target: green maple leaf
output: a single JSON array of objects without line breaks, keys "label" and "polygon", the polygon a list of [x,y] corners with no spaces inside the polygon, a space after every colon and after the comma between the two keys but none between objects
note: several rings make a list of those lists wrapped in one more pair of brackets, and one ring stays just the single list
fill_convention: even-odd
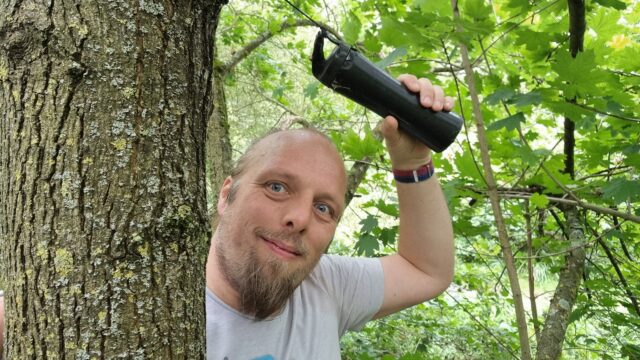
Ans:
[{"label": "green maple leaf", "polygon": [[380,239],[384,245],[387,245],[391,244],[395,241],[397,233],[397,227],[393,227],[395,228],[385,228],[381,230],[380,235]]},{"label": "green maple leaf", "polygon": [[352,159],[359,160],[373,156],[381,149],[381,143],[373,137],[370,131],[367,131],[363,139],[352,129],[348,129],[346,134],[343,137],[342,150]]},{"label": "green maple leaf", "polygon": [[522,112],[518,112],[518,113],[503,119],[496,121],[492,123],[487,127],[487,131],[493,131],[498,130],[504,128],[510,131],[516,129],[520,127],[520,123],[524,122],[525,120],[524,114]]},{"label": "green maple leaf", "polygon": [[598,67],[593,50],[587,50],[579,54],[576,58],[572,58],[570,54],[565,51],[559,53],[555,62],[551,68],[560,76],[550,83],[564,92],[564,96],[568,98],[572,98],[578,95],[588,95],[590,94],[600,96],[602,95],[598,85],[609,80],[610,75]]},{"label": "green maple leaf", "polygon": [[351,12],[346,16],[345,22],[344,20],[343,26],[344,40],[349,44],[355,44],[359,37],[362,26],[361,22],[357,15]]},{"label": "green maple leaf", "polygon": [[531,203],[535,205],[537,209],[542,209],[546,207],[547,206],[549,202],[548,198],[544,195],[539,193],[533,193],[530,199]]},{"label": "green maple leaf", "polygon": [[383,213],[397,218],[399,215],[399,211],[397,205],[392,203],[391,204],[387,203],[386,203],[381,199],[380,199],[375,203],[375,207]]},{"label": "green maple leaf", "polygon": [[539,104],[542,100],[542,95],[537,91],[533,91],[525,94],[518,94],[513,97],[509,102],[519,107],[530,105],[534,105]]},{"label": "green maple leaf", "polygon": [[509,100],[516,95],[516,92],[511,88],[510,88],[503,87],[498,89],[484,99],[485,102],[491,105],[499,104],[502,100],[503,101]]},{"label": "green maple leaf", "polygon": [[635,181],[623,179],[616,179],[607,183],[603,188],[603,194],[604,198],[611,199],[615,202],[620,203],[629,200],[633,201],[637,201],[640,197],[640,181],[636,180]]},{"label": "green maple leaf", "polygon": [[379,243],[376,237],[369,233],[366,233],[361,235],[356,244],[356,248],[359,255],[371,256],[375,255],[375,253],[379,248]]},{"label": "green maple leaf", "polygon": [[360,221],[361,226],[362,224],[361,233],[371,233],[377,226],[378,228],[378,222],[377,218],[372,215],[369,214],[366,218]]}]

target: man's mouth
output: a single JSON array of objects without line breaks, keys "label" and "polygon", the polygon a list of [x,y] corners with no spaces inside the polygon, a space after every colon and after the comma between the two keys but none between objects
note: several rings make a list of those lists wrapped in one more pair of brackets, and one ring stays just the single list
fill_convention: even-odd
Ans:
[{"label": "man's mouth", "polygon": [[293,247],[286,244],[281,241],[270,239],[262,236],[260,237],[273,252],[280,257],[286,259],[293,259],[303,255]]}]

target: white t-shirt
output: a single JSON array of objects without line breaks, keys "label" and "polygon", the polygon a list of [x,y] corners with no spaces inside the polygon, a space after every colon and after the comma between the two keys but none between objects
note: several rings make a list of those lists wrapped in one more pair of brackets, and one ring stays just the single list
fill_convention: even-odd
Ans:
[{"label": "white t-shirt", "polygon": [[383,302],[383,273],[380,259],[339,257],[325,254],[314,269],[295,291],[280,314],[267,320],[260,321],[238,312],[224,303],[207,288],[206,293],[206,326],[207,360],[340,359],[339,339],[348,330],[358,330],[378,312]]}]

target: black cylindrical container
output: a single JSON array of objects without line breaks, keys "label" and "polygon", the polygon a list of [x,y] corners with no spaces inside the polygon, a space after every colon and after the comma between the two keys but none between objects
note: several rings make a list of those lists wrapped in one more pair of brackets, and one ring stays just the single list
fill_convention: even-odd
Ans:
[{"label": "black cylindrical container", "polygon": [[462,126],[463,121],[456,113],[442,111],[438,112],[425,108],[420,104],[419,95],[408,90],[398,81],[372,63],[363,55],[342,42],[337,42],[337,46],[325,61],[323,49],[325,35],[321,30],[316,37],[312,59],[312,70],[315,77],[326,86],[366,107],[383,117],[390,115],[394,116],[399,122],[399,127],[404,131],[437,152],[443,151],[454,141]]}]

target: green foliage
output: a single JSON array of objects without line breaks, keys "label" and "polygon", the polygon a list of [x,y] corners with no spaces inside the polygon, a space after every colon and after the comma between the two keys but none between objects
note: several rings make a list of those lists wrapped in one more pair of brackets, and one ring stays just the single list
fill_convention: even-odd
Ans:
[{"label": "green foliage", "polygon": [[507,118],[496,121],[490,124],[487,128],[488,131],[498,130],[503,128],[509,131],[514,130],[520,128],[520,123],[524,122],[525,120],[524,114],[521,111],[515,114],[507,117]]},{"label": "green foliage", "polygon": [[602,188],[604,197],[613,200],[617,204],[628,201],[638,202],[640,199],[640,182],[637,180],[634,181],[625,179],[614,179]]},{"label": "green foliage", "polygon": [[537,208],[542,209],[546,207],[549,203],[548,199],[545,195],[537,193],[532,194],[532,195],[530,199],[531,203],[535,205]]},{"label": "green foliage", "polygon": [[350,128],[345,131],[336,138],[338,147],[343,151],[347,159],[358,160],[373,157],[382,150],[381,144],[373,135],[370,130],[365,131],[364,137],[362,137],[352,129]]},{"label": "green foliage", "polygon": [[[537,323],[544,328],[544,316],[571,244],[566,241],[567,223],[557,198],[578,199],[594,206],[640,216],[640,43],[640,7],[637,0],[598,0],[587,2],[585,50],[572,59],[568,49],[568,14],[565,1],[459,0],[461,19],[455,22],[450,2],[426,0],[387,1],[383,4],[373,0],[345,0],[328,8],[318,1],[297,1],[304,11],[340,30],[344,38],[393,75],[409,72],[440,84],[447,94],[461,98],[454,110],[466,118],[465,128],[452,147],[434,159],[453,219],[458,260],[454,287],[449,294],[369,325],[361,333],[351,334],[342,341],[344,359],[414,358],[419,359],[460,359],[513,358],[508,352],[518,353],[513,306],[487,192],[469,89],[461,69],[460,41],[468,45],[489,143],[489,152],[523,289],[528,297],[528,259],[527,236],[531,235],[531,256],[538,310]],[[371,165],[344,220],[332,250],[348,254],[382,256],[393,251],[398,232],[396,201],[388,172],[389,164],[381,145],[371,133],[379,117],[334,94],[311,77],[308,59],[315,28],[288,29],[256,50],[226,78],[234,147],[241,148],[254,136],[296,114],[329,133],[349,164],[362,160]],[[638,358],[640,339],[639,318],[628,293],[640,298],[640,224],[581,207],[580,218],[585,231],[582,243],[587,251],[586,274],[573,309],[564,345],[563,359]],[[220,59],[225,59],[265,31],[277,31],[281,23],[299,18],[297,14],[276,0],[255,3],[231,2],[223,15],[218,38]],[[564,123],[567,118],[575,124],[574,177],[565,172]],[[534,338],[530,299],[525,297],[530,336]],[[611,259],[598,239],[610,249]]]},{"label": "green foliage", "polygon": [[350,44],[354,44],[358,39],[361,31],[362,25],[359,18],[356,14],[352,12],[346,17],[343,24],[344,38],[345,41]]}]

